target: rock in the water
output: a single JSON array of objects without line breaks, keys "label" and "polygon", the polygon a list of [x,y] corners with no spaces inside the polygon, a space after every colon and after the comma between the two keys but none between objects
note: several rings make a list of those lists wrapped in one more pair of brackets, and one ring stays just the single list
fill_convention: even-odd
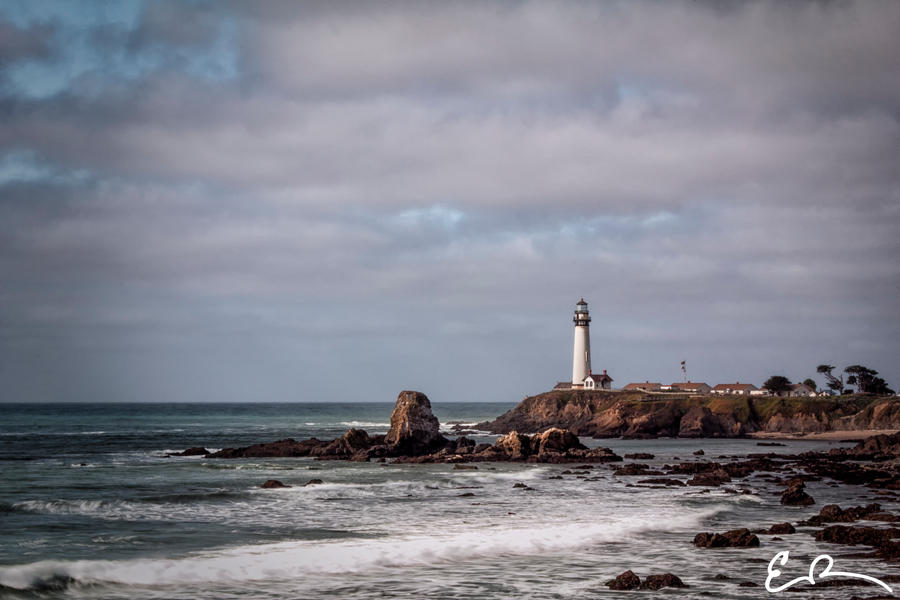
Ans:
[{"label": "rock in the water", "polygon": [[849,526],[832,525],[815,534],[815,540],[838,544],[880,546],[888,542],[893,538],[900,536],[900,529],[895,528],[883,529],[865,526]]},{"label": "rock in the water", "polygon": [[768,529],[766,533],[772,535],[776,535],[793,534],[797,531],[792,524],[788,522],[773,525]]},{"label": "rock in the water", "polygon": [[606,582],[606,585],[613,590],[629,590],[638,589],[641,584],[640,578],[630,570],[628,570],[619,575],[614,579]]},{"label": "rock in the water", "polygon": [[662,472],[649,470],[648,464],[638,463],[630,463],[615,470],[613,474],[616,476],[639,476],[658,475],[662,475]]},{"label": "rock in the water", "polygon": [[369,459],[367,451],[375,444],[383,440],[372,438],[364,430],[352,428],[348,430],[343,436],[312,450],[310,454],[322,458],[354,458],[362,461]]},{"label": "rock in the water", "polygon": [[435,451],[446,445],[448,440],[441,435],[439,429],[439,422],[432,412],[430,401],[424,393],[413,391],[403,391],[399,395],[390,419],[390,427],[385,439],[386,444],[393,447],[394,451],[399,454],[410,455],[422,454]]},{"label": "rock in the water", "polygon": [[624,457],[625,459],[642,460],[652,460],[655,458],[655,454],[645,453],[632,453],[630,454],[625,454]]},{"label": "rock in the water", "polygon": [[697,450],[692,453],[697,456],[701,456],[705,455],[705,454],[704,450],[700,449]]},{"label": "rock in the water", "polygon": [[564,453],[570,450],[586,450],[587,447],[581,444],[577,436],[570,431],[553,427],[536,436],[533,440],[533,445],[536,445],[537,454],[549,453],[553,452],[558,453]]},{"label": "rock in the water", "polygon": [[209,458],[222,458],[229,459],[254,457],[255,458],[286,457],[307,457],[314,451],[327,443],[314,438],[298,442],[290,438],[270,443],[256,444],[251,446],[238,448],[226,448],[210,455]]},{"label": "rock in the water", "polygon": [[263,483],[260,487],[265,489],[269,489],[286,488],[291,487],[278,480],[270,479]]},{"label": "rock in the water", "polygon": [[693,541],[694,545],[699,547],[706,548],[743,547],[759,547],[759,538],[744,527],[743,529],[732,530],[728,531],[723,534],[713,533],[700,533],[696,535]]},{"label": "rock in the water", "polygon": [[789,484],[788,488],[781,494],[781,504],[791,506],[807,506],[815,503],[814,499],[804,491],[805,485],[802,480],[792,480]]},{"label": "rock in the water", "polygon": [[453,470],[478,470],[478,467],[474,465],[465,464],[457,463],[458,464],[454,464]]},{"label": "rock in the water", "polygon": [[690,486],[697,486],[717,487],[724,483],[730,482],[731,478],[725,470],[720,468],[717,468],[711,471],[698,473],[686,483]]},{"label": "rock in the water", "polygon": [[674,486],[681,487],[686,486],[684,482],[680,480],[672,478],[649,478],[651,479],[640,480],[636,483],[641,484],[651,485]]},{"label": "rock in the water", "polygon": [[647,576],[641,584],[640,589],[658,590],[664,587],[674,587],[681,588],[688,587],[680,578],[670,573],[666,573],[664,574]]},{"label": "rock in the water", "polygon": [[304,485],[307,486],[315,485],[319,485],[324,483],[323,480],[316,478],[307,481]]},{"label": "rock in the water", "polygon": [[845,510],[841,509],[839,505],[832,504],[824,506],[818,515],[811,517],[806,523],[812,525],[818,525],[837,522],[847,523],[856,521],[862,519],[886,521],[892,522],[898,520],[897,516],[887,513],[882,512],[881,505],[877,503],[873,503],[866,506],[861,506],[851,507]]},{"label": "rock in the water", "polygon": [[513,431],[508,434],[497,439],[493,448],[513,459],[526,459],[532,452],[531,445],[532,439],[527,435]]}]

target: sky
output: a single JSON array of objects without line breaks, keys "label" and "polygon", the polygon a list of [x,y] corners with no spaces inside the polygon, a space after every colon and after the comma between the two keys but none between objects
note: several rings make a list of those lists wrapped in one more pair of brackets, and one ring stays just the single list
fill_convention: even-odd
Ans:
[{"label": "sky", "polygon": [[608,370],[617,387],[633,381],[679,382],[682,359],[693,381],[755,383],[777,373],[802,382],[821,364],[869,366],[898,389],[900,374],[900,2],[206,2],[0,1],[0,402],[393,401],[402,389],[419,389],[435,401],[517,401],[571,378],[574,304],[582,297],[590,304],[593,371]]}]

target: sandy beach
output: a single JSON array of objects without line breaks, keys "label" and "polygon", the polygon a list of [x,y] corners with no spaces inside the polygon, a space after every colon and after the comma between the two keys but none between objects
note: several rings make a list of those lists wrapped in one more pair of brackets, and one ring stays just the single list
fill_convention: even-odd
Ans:
[{"label": "sandy beach", "polygon": [[767,432],[758,432],[749,434],[749,437],[761,439],[779,439],[802,440],[818,441],[827,440],[861,440],[874,435],[884,434],[888,435],[896,433],[900,430],[894,429],[884,429],[880,430],[838,430],[823,432],[799,433]]}]

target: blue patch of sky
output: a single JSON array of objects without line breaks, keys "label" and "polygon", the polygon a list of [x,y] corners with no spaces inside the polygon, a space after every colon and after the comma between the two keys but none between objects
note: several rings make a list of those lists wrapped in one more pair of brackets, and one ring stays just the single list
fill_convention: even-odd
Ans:
[{"label": "blue patch of sky", "polygon": [[457,227],[464,218],[464,213],[451,207],[440,205],[433,205],[428,207],[405,210],[389,217],[389,222],[404,227],[421,227],[425,226],[446,229],[453,229]]},{"label": "blue patch of sky", "polygon": [[60,171],[41,159],[33,150],[14,150],[0,156],[0,186],[16,183],[25,183],[39,181],[47,181],[61,183],[71,183],[88,180],[90,173],[86,170],[80,170]]},{"label": "blue patch of sky", "polygon": [[139,26],[142,2],[38,2],[8,1],[0,4],[0,15],[21,29],[48,23],[57,26],[52,41],[54,52],[49,60],[27,59],[9,66],[6,76],[7,82],[17,94],[34,99],[49,97],[64,91],[78,78],[90,74],[98,81],[125,82],[137,81],[148,74],[171,64],[172,53],[177,53],[181,69],[188,75],[214,82],[231,80],[237,77],[237,22],[226,15],[220,20],[218,33],[209,47],[188,49],[168,47],[162,44],[151,45],[136,53],[124,47],[116,51],[97,41],[96,33],[104,28],[119,32],[123,41]]},{"label": "blue patch of sky", "polygon": [[682,220],[680,216],[670,211],[658,211],[649,214],[633,215],[604,215],[563,223],[559,229],[559,234],[566,237],[575,237],[587,234],[592,235],[626,235],[678,229]]}]

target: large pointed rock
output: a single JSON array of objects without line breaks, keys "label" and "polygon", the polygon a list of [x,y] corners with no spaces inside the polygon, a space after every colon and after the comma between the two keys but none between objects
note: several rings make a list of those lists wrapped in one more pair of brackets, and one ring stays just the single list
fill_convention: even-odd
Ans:
[{"label": "large pointed rock", "polygon": [[390,428],[385,438],[385,444],[392,447],[394,453],[402,455],[414,455],[432,452],[445,446],[448,440],[440,434],[438,419],[433,415],[430,402],[426,395],[420,392],[412,391],[404,391],[400,393],[390,420]]}]

